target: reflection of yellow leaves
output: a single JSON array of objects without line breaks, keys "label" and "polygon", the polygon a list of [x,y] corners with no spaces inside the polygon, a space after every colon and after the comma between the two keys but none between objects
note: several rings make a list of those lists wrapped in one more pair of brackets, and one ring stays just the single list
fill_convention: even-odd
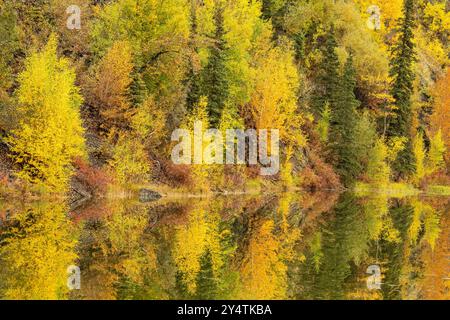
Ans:
[{"label": "reflection of yellow leaves", "polygon": [[424,235],[425,239],[430,245],[433,251],[434,250],[436,242],[439,237],[441,231],[440,226],[440,221],[439,217],[434,209],[430,207],[429,206],[424,219],[425,237]]},{"label": "reflection of yellow leaves", "polygon": [[400,236],[400,232],[395,227],[391,216],[387,215],[385,218],[383,225],[383,237],[389,242],[400,243],[401,239]]},{"label": "reflection of yellow leaves", "polygon": [[436,241],[438,238],[441,230],[439,225],[440,221],[439,217],[433,207],[432,207],[417,200],[411,202],[414,209],[413,214],[410,225],[408,231],[408,235],[410,240],[412,244],[416,244],[420,231],[424,229],[424,238],[427,243],[434,249]]},{"label": "reflection of yellow leaves", "polygon": [[376,196],[368,199],[364,202],[364,206],[367,223],[367,227],[371,240],[378,240],[382,232],[383,228],[383,219],[387,214],[389,209],[388,204],[388,200],[387,196]]},{"label": "reflection of yellow leaves", "polygon": [[243,287],[242,298],[261,299],[284,299],[287,287],[286,280],[286,274],[287,268],[281,260],[279,254],[281,244],[277,238],[273,233],[274,225],[273,221],[268,220],[263,222],[256,232],[252,236],[250,240],[246,257],[241,268],[241,274]]},{"label": "reflection of yellow leaves", "polygon": [[[300,239],[301,235],[300,229],[295,226],[291,227],[288,221],[290,211],[290,207],[293,200],[292,193],[285,193],[280,199],[278,208],[278,212],[281,217],[281,233],[279,237],[281,243],[280,252],[280,257],[285,260],[290,261],[296,257],[296,253],[294,249],[295,243]],[[304,259],[304,257],[299,257],[300,259]]]},{"label": "reflection of yellow leaves", "polygon": [[416,243],[419,233],[421,229],[421,223],[422,207],[420,203],[416,201],[411,219],[411,222],[408,231],[408,236],[411,242],[412,243]]},{"label": "reflection of yellow leaves", "polygon": [[196,286],[195,280],[200,269],[200,260],[205,251],[210,249],[214,273],[221,267],[222,263],[220,243],[221,236],[218,229],[218,223],[219,219],[217,215],[211,214],[200,205],[189,213],[189,221],[187,225],[179,227],[176,233],[175,245],[173,255],[178,269],[183,275],[188,289],[191,293],[195,292]]},{"label": "reflection of yellow leaves", "polygon": [[138,282],[142,281],[142,274],[144,270],[151,270],[156,269],[156,253],[153,243],[147,239],[142,239],[148,222],[146,211],[143,210],[127,212],[122,205],[128,205],[125,203],[120,203],[114,207],[116,211],[106,223],[107,229],[107,238],[108,242],[102,244],[104,254],[113,257],[123,257],[117,266],[119,272],[127,276],[134,281]]},{"label": "reflection of yellow leaves", "polygon": [[450,273],[448,257],[450,246],[450,230],[449,225],[450,220],[448,215],[443,215],[442,217],[443,221],[441,222],[442,230],[440,233],[439,241],[434,240],[435,245],[434,248],[426,246],[423,248],[422,257],[424,269],[423,271],[424,277],[418,282],[424,299],[441,300],[450,300],[450,294]]},{"label": "reflection of yellow leaves", "polygon": [[16,214],[13,219],[16,227],[8,229],[3,233],[4,237],[0,244],[0,254],[2,261],[0,268],[0,290],[3,298],[12,299],[57,299],[64,298],[68,290],[66,285],[67,277],[67,268],[74,263],[76,256],[74,252],[75,242],[71,236],[71,223],[65,218],[65,208],[63,204],[56,204],[38,203],[26,211]]}]

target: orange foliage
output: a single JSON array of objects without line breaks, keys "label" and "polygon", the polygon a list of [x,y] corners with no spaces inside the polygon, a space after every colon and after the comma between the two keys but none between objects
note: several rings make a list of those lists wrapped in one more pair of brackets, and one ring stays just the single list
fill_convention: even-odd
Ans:
[{"label": "orange foliage", "polygon": [[448,164],[450,160],[450,89],[449,91],[450,83],[450,68],[448,68],[446,74],[442,78],[437,81],[436,86],[434,91],[435,99],[434,111],[430,119],[431,132],[433,136],[441,128],[443,139],[447,149],[445,158]]},{"label": "orange foliage", "polygon": [[450,300],[450,273],[448,256],[450,251],[450,220],[447,214],[441,224],[442,230],[439,239],[436,243],[435,249],[433,251],[428,245],[424,250],[423,257],[425,270],[424,271],[425,276],[421,282],[423,299],[432,300]]},{"label": "orange foliage", "polygon": [[339,189],[341,186],[338,177],[331,166],[323,161],[319,156],[312,151],[309,151],[309,162],[308,166],[304,168],[301,172],[301,186],[306,189],[313,191],[320,190]]},{"label": "orange foliage", "polygon": [[86,185],[91,189],[93,193],[99,195],[103,195],[106,193],[108,185],[112,182],[112,179],[107,173],[100,169],[92,167],[89,163],[84,160],[78,157],[74,162],[75,168],[77,169],[75,177],[81,182]]},{"label": "orange foliage", "polygon": [[162,169],[164,174],[164,178],[166,178],[168,183],[173,186],[181,186],[183,185],[188,186],[192,185],[192,180],[190,166],[186,165],[176,165],[169,161],[165,161],[162,165]]},{"label": "orange foliage", "polygon": [[102,116],[105,118],[107,127],[115,126],[122,127],[129,125],[131,104],[128,98],[128,90],[132,82],[131,73],[133,69],[131,46],[126,41],[116,41],[97,66],[94,78],[89,85],[90,99],[90,103],[98,108]]}]

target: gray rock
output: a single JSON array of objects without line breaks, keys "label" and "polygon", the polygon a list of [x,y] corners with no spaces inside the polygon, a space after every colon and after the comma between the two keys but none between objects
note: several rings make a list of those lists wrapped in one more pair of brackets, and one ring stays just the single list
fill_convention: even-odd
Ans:
[{"label": "gray rock", "polygon": [[147,202],[159,200],[162,196],[157,192],[147,189],[140,189],[139,192],[139,201],[142,202]]}]

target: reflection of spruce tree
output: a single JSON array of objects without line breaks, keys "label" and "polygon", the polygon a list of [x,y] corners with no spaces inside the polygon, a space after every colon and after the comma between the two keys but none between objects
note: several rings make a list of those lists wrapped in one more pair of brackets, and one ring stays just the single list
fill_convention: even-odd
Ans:
[{"label": "reflection of spruce tree", "polygon": [[412,121],[411,96],[413,92],[413,86],[415,75],[413,65],[415,58],[414,44],[413,40],[414,16],[414,4],[413,0],[405,0],[403,13],[404,17],[400,20],[401,30],[398,42],[393,49],[393,58],[391,62],[391,66],[390,75],[393,79],[393,84],[391,92],[395,102],[397,109],[394,110],[394,116],[389,121],[389,125],[388,132],[389,136],[394,136],[407,137],[408,141],[404,150],[399,153],[396,160],[393,164],[394,171],[403,176],[411,174],[415,170],[414,165],[414,158],[410,136]]},{"label": "reflection of spruce tree", "polygon": [[179,271],[177,271],[175,277],[175,295],[176,299],[189,299],[191,298],[186,284],[184,280],[183,273]]},{"label": "reflection of spruce tree", "polygon": [[361,207],[357,204],[353,195],[346,193],[341,196],[334,210],[334,218],[324,229],[322,243],[322,254],[318,270],[311,253],[307,254],[307,259],[304,266],[300,270],[299,286],[303,288],[303,292],[296,297],[300,299],[346,299],[345,284],[352,275],[352,262],[359,263],[367,250],[368,244],[368,238],[363,217]]},{"label": "reflection of spruce tree", "polygon": [[217,282],[214,275],[212,258],[211,253],[208,248],[204,253],[201,258],[200,266],[200,270],[197,275],[196,284],[196,298],[203,300],[211,300],[216,298],[217,292]]},{"label": "reflection of spruce tree", "polygon": [[215,21],[216,27],[215,42],[211,49],[209,61],[203,72],[202,78],[202,87],[203,95],[208,96],[208,110],[211,121],[211,125],[215,127],[218,125],[228,93],[228,86],[226,74],[226,68],[225,64],[226,56],[225,40],[223,38],[224,33],[223,20],[223,8],[217,7],[215,15]]},{"label": "reflection of spruce tree", "polygon": [[402,269],[402,265],[405,263],[403,251],[406,245],[407,232],[411,221],[410,217],[412,216],[414,210],[412,206],[399,204],[390,209],[390,213],[394,222],[394,226],[400,233],[401,243],[381,242],[383,260],[387,260],[389,268],[386,272],[382,287],[382,290],[384,299],[392,300],[401,299],[402,287],[401,289],[400,277]]},{"label": "reflection of spruce tree", "polygon": [[358,115],[355,109],[361,104],[356,98],[354,92],[356,84],[356,73],[354,68],[352,55],[350,55],[346,62],[343,74],[336,97],[336,103],[331,110],[331,122],[330,133],[332,138],[330,142],[332,151],[336,157],[336,161],[335,166],[342,179],[343,183],[347,186],[356,179],[361,172],[361,166],[358,160],[358,149],[356,145],[357,142],[355,138],[357,119]]}]

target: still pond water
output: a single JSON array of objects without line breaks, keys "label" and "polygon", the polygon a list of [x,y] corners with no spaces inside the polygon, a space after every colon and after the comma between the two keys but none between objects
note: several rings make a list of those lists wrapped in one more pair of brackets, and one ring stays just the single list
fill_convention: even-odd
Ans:
[{"label": "still pond water", "polygon": [[32,204],[0,203],[0,299],[450,299],[449,247],[450,241],[449,197],[414,197],[390,198],[385,195],[357,196],[351,193],[323,193],[312,195],[288,193],[261,197],[243,196],[162,200],[144,204],[133,200],[96,202],[71,211],[62,203],[37,202]]}]

